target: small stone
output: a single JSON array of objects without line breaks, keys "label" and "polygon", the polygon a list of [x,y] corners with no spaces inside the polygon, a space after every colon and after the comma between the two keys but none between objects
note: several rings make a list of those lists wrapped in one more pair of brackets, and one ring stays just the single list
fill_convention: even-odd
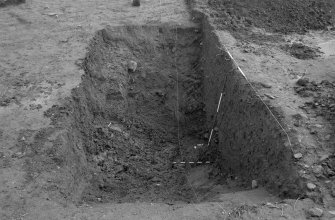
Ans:
[{"label": "small stone", "polygon": [[313,169],[313,173],[318,177],[322,176],[323,167],[320,165],[316,165],[318,166],[314,166]]},{"label": "small stone", "polygon": [[109,124],[108,128],[114,131],[120,132],[121,134],[122,130],[118,125],[115,125]]},{"label": "small stone", "polygon": [[335,210],[333,211],[329,211],[329,215],[330,214],[335,216]]},{"label": "small stone", "polygon": [[323,210],[319,208],[315,208],[317,207],[313,208],[312,208],[308,210],[308,213],[313,217],[321,217],[323,214]]},{"label": "small stone", "polygon": [[296,153],[295,155],[294,153],[294,158],[297,159],[301,159],[303,157],[302,153]]},{"label": "small stone", "polygon": [[153,177],[151,180],[151,181],[156,182],[160,182],[161,180],[161,179],[157,177]]},{"label": "small stone", "polygon": [[307,183],[307,188],[310,190],[314,190],[316,187],[316,185],[312,183]]},{"label": "small stone", "polygon": [[325,140],[328,140],[326,141],[330,140],[331,136],[330,134],[329,134],[325,136]]},{"label": "small stone", "polygon": [[305,86],[309,83],[309,79],[307,78],[301,78],[295,83],[300,86]]},{"label": "small stone", "polygon": [[275,97],[269,94],[263,94],[266,96],[271,99],[275,99]]},{"label": "small stone", "polygon": [[272,88],[272,86],[265,83],[260,83],[262,87],[263,86],[265,88]]},{"label": "small stone", "polygon": [[135,72],[137,68],[137,63],[134,61],[129,61],[128,64],[128,70],[132,71],[130,72]]},{"label": "small stone", "polygon": [[252,189],[254,189],[258,187],[258,184],[256,180],[252,180]]},{"label": "small stone", "polygon": [[124,171],[124,167],[121,165],[119,165],[115,167],[115,173],[119,173]]}]

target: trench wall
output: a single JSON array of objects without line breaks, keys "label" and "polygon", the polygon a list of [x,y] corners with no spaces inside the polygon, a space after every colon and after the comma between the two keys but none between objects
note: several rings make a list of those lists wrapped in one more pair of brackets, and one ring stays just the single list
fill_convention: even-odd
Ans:
[{"label": "trench wall", "polygon": [[299,177],[292,161],[292,153],[289,147],[285,146],[286,136],[266,107],[257,96],[248,83],[244,76],[240,73],[224,48],[215,30],[206,17],[202,18],[203,34],[203,55],[204,81],[204,93],[207,115],[208,127],[210,127],[214,121],[218,102],[222,90],[223,94],[221,105],[216,122],[216,126],[218,129],[217,135],[219,140],[218,149],[221,158],[219,163],[221,168],[225,171],[241,178],[251,185],[251,180],[257,180],[259,184],[263,185],[276,192],[281,196],[292,197],[302,193],[302,183]]}]

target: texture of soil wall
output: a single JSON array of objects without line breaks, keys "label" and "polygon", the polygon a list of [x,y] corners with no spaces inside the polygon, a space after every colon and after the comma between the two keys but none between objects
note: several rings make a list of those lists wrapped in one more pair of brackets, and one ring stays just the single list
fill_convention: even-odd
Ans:
[{"label": "texture of soil wall", "polygon": [[290,148],[287,144],[287,137],[266,107],[257,96],[244,77],[238,70],[234,63],[230,58],[226,50],[222,48],[222,43],[211,25],[209,24],[207,19],[203,19],[203,65],[205,78],[204,83],[205,90],[207,119],[210,124],[215,120],[216,111],[221,91],[223,92],[222,100],[216,123],[219,141],[218,148],[222,158],[219,162],[221,169],[226,172],[239,177],[251,185],[251,180],[256,180],[261,184],[277,192],[282,196],[296,196],[301,193],[302,185],[292,161],[292,153]]}]

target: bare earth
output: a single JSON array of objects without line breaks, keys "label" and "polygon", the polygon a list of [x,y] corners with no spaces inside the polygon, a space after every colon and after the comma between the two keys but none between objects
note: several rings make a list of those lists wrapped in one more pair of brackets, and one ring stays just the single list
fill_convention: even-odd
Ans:
[{"label": "bare earth", "polygon": [[[44,185],[48,178],[31,175],[27,175],[25,167],[25,135],[50,126],[51,120],[43,116],[44,112],[71,95],[71,90],[79,85],[84,71],[79,67],[87,52],[86,48],[95,32],[108,26],[173,24],[185,27],[196,27],[192,20],[189,10],[183,0],[141,0],[141,7],[131,7],[131,2],[126,0],[93,1],[89,0],[61,1],[42,1],[28,0],[25,4],[0,8],[0,84],[0,219],[158,219],[306,219],[306,210],[319,205],[314,203],[311,199],[281,200],[270,194],[261,188],[252,190],[224,192],[224,187],[218,190],[219,201],[186,204],[181,202],[163,203],[97,203],[88,204],[62,199],[49,199],[49,189],[40,189],[34,195],[36,185]],[[296,163],[301,164],[302,175],[321,188],[324,205],[324,213],[322,219],[330,219],[334,216],[326,211],[335,210],[335,203],[330,190],[335,179],[319,179],[313,171],[315,167],[332,154],[335,140],[333,125],[322,117],[311,116],[301,109],[307,100],[296,94],[294,88],[299,77],[306,76],[319,83],[323,80],[335,82],[335,45],[333,32],[311,32],[305,35],[293,34],[285,37],[288,42],[301,42],[312,47],[320,47],[325,52],[317,59],[301,60],[290,56],[281,49],[282,43],[271,42],[260,45],[249,42],[237,40],[226,31],[219,31],[220,36],[250,80],[257,88],[262,97],[275,107],[280,108],[287,123],[288,131],[296,133],[294,152],[303,154],[303,158]],[[190,173],[191,185],[212,184],[206,179],[192,178]],[[300,113],[304,125],[296,127],[294,115]],[[199,3],[203,11],[208,14],[206,6]],[[75,187],[79,190],[85,186],[79,184]],[[57,168],[50,175],[58,172]],[[263,31],[255,28],[255,32]],[[311,129],[317,130],[314,134]],[[200,169],[193,172],[201,172]]]}]

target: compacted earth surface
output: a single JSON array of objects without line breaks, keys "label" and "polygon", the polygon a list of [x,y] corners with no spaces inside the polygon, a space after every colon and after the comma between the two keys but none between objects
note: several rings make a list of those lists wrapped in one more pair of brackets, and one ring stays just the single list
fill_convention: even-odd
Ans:
[{"label": "compacted earth surface", "polygon": [[[142,0],[140,7],[133,7],[130,1],[61,1],[0,1],[0,180],[0,219],[242,219],[335,219],[335,127],[335,4],[332,0],[283,1],[210,0],[206,1]],[[209,117],[207,102],[212,98],[204,96],[211,86],[206,84],[208,77],[202,65],[206,59],[203,37],[207,35],[201,24],[205,21],[211,25],[221,47],[229,51],[245,75],[249,86],[258,95],[254,98],[277,113],[273,115],[281,124],[289,144],[285,147],[291,156],[289,163],[302,181],[291,187],[300,192],[282,194],[261,181],[248,181],[225,168],[224,162],[231,156],[221,154],[220,136],[231,136],[220,131],[221,126],[211,126],[216,119]],[[278,170],[265,174],[275,176]],[[250,164],[263,167],[251,160]],[[257,179],[266,179],[259,173]],[[219,102],[227,100],[223,95]]]}]

